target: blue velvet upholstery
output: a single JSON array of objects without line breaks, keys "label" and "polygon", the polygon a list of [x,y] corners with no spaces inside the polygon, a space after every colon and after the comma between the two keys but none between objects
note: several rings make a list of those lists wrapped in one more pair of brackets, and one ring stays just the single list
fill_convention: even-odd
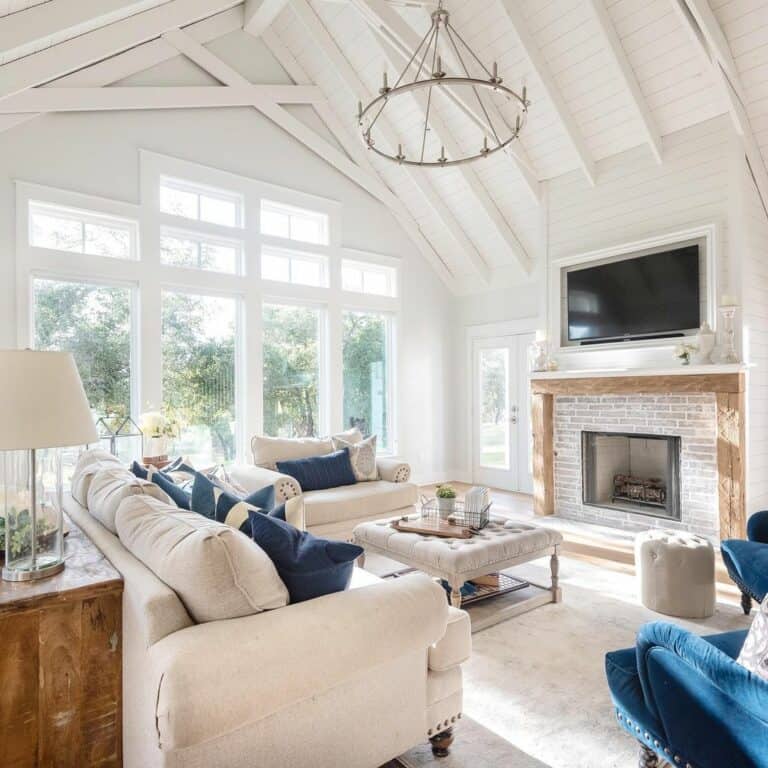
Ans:
[{"label": "blue velvet upholstery", "polygon": [[748,613],[751,603],[749,597],[761,603],[768,592],[768,510],[752,514],[747,524],[748,541],[734,539],[724,540],[721,544],[722,556],[729,575],[745,596],[742,602],[745,612]]},{"label": "blue velvet upholstery", "polygon": [[672,764],[689,765],[695,768],[764,768],[768,765],[768,684],[735,662],[747,633],[742,631],[701,638],[665,621],[646,625],[639,632],[636,647],[606,654],[606,674],[620,725],[635,738]]}]

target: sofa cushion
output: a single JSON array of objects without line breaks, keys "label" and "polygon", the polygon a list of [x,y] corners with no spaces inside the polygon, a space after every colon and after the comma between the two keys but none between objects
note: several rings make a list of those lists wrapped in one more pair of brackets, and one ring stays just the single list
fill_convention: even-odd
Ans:
[{"label": "sofa cushion", "polygon": [[430,647],[428,657],[430,670],[443,671],[459,665],[470,658],[472,650],[471,625],[467,612],[450,606],[448,616],[448,622],[445,635],[436,643]]},{"label": "sofa cushion", "polygon": [[137,478],[129,471],[121,466],[100,470],[93,478],[90,484],[87,499],[87,507],[91,515],[104,525],[111,533],[116,533],[115,517],[121,502],[125,499],[132,496],[147,496],[168,504],[172,503],[171,499],[161,488],[149,481]]},{"label": "sofa cushion", "polygon": [[93,477],[101,470],[110,468],[123,467],[119,459],[103,449],[91,449],[83,452],[79,457],[71,478],[71,496],[82,506],[87,506],[88,491]]},{"label": "sofa cushion", "polygon": [[738,658],[737,662],[758,676],[768,681],[768,598],[765,598],[753,620]]},{"label": "sofa cushion", "polygon": [[383,516],[413,505],[418,502],[418,486],[408,483],[392,483],[381,480],[313,492],[304,493],[306,523],[308,527],[352,520],[362,517],[374,515]]},{"label": "sofa cushion", "polygon": [[137,497],[125,501],[119,508],[116,522],[118,535],[124,546],[177,594],[193,620],[198,623],[235,618],[285,606],[288,601],[288,592],[268,555],[251,540],[229,526],[208,519],[196,513],[180,511],[177,507],[144,497]]},{"label": "sofa cushion", "polygon": [[333,438],[334,449],[338,451],[345,448],[349,450],[350,460],[355,477],[358,482],[373,481],[379,479],[376,457],[376,450],[377,436],[373,435],[365,439],[355,443],[336,437]]},{"label": "sofa cushion", "polygon": [[266,516],[258,512],[250,512],[250,519],[253,539],[271,558],[288,589],[292,604],[346,590],[351,581],[355,560],[363,554],[362,548],[350,543],[320,539],[305,531],[301,531],[279,519]]},{"label": "sofa cushion", "polygon": [[252,532],[249,517],[249,511],[257,511],[286,520],[286,504],[275,506],[275,486],[269,485],[245,497],[241,497],[232,493],[218,482],[203,473],[198,472],[195,476],[191,499],[191,510],[206,517],[236,528],[250,537]]},{"label": "sofa cushion", "polygon": [[278,471],[295,478],[304,492],[324,490],[357,483],[352,467],[348,448],[343,449],[323,456],[317,456],[293,460],[277,462]]},{"label": "sofa cushion", "polygon": [[762,543],[751,541],[730,539],[721,542],[721,554],[730,576],[742,587],[746,588],[760,603],[768,593],[768,546]]},{"label": "sofa cushion", "polygon": [[264,436],[254,436],[251,442],[254,464],[259,467],[275,470],[278,461],[298,459],[328,454],[334,451],[333,442],[333,437],[339,438],[354,443],[362,441],[362,434],[356,427],[334,436],[325,438],[283,438]]}]

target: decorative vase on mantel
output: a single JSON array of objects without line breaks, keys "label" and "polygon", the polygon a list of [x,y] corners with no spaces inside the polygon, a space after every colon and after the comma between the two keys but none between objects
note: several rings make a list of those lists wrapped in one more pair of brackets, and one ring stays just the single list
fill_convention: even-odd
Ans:
[{"label": "decorative vase on mantel", "polygon": [[694,363],[703,365],[712,363],[711,355],[715,347],[716,337],[708,322],[704,321],[701,326],[697,338],[698,351],[695,357]]}]

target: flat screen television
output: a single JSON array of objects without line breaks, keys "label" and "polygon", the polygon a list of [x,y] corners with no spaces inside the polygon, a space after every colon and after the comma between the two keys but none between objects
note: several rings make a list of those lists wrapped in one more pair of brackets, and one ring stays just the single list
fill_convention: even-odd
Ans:
[{"label": "flat screen television", "polygon": [[594,266],[566,271],[567,317],[567,339],[572,344],[590,344],[682,335],[684,331],[700,327],[700,245],[694,244]]}]

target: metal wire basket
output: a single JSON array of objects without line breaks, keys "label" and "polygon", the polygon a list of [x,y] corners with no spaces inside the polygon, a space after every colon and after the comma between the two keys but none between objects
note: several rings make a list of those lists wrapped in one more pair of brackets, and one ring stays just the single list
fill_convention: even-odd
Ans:
[{"label": "metal wire basket", "polygon": [[489,524],[490,516],[491,502],[480,511],[470,511],[466,509],[464,502],[456,500],[451,511],[440,509],[436,498],[430,498],[422,497],[421,504],[421,518],[434,522],[442,520],[450,524],[475,530],[480,530]]}]

